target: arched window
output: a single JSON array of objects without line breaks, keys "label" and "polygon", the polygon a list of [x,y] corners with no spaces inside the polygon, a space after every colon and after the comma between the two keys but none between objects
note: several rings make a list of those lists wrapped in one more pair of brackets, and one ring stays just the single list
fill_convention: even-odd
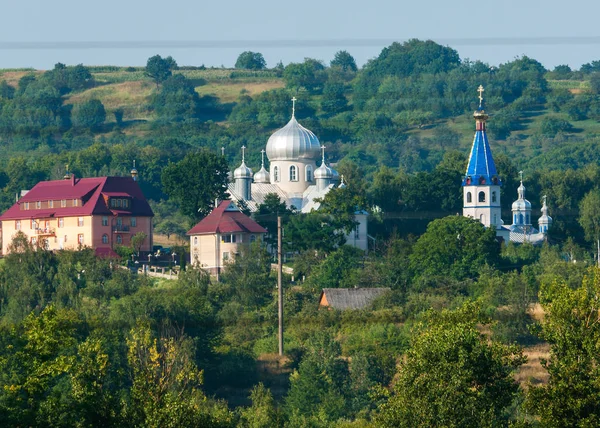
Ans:
[{"label": "arched window", "polygon": [[478,198],[479,202],[485,202],[485,192],[481,191],[480,193],[479,191]]},{"label": "arched window", "polygon": [[497,200],[496,191],[493,191],[492,194],[492,201],[490,202],[496,202]]},{"label": "arched window", "polygon": [[109,238],[107,234],[104,234],[102,237],[102,243],[104,244],[108,244],[109,240]]},{"label": "arched window", "polygon": [[274,166],[273,173],[273,178],[274,182],[279,182],[280,180],[279,172],[279,168],[278,166]]},{"label": "arched window", "polygon": [[480,222],[483,224],[485,224],[485,216],[486,215],[482,214],[480,216]]},{"label": "arched window", "polygon": [[311,165],[307,165],[305,169],[305,181],[308,182],[312,182],[313,180],[313,170]]},{"label": "arched window", "polygon": [[522,226],[523,222],[523,214],[518,214],[518,224],[521,224]]},{"label": "arched window", "polygon": [[116,243],[118,244],[122,244],[122,237],[121,235],[117,235],[116,238]]},{"label": "arched window", "polygon": [[471,192],[467,192],[466,199],[467,203],[471,203],[472,201],[472,196]]},{"label": "arched window", "polygon": [[530,224],[530,218],[529,214],[526,214],[526,223],[524,224]]},{"label": "arched window", "polygon": [[250,243],[252,243],[256,241],[256,237],[253,233],[251,236],[250,234]]},{"label": "arched window", "polygon": [[197,245],[198,243],[198,238],[196,235],[194,238],[194,245]]},{"label": "arched window", "polygon": [[293,182],[298,181],[297,168],[295,165],[291,165],[289,171],[289,181]]}]

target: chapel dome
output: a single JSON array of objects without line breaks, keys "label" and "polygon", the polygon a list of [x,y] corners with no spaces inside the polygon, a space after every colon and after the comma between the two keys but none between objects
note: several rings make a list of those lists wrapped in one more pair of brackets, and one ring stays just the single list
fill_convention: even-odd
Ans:
[{"label": "chapel dome", "polygon": [[254,181],[255,183],[268,184],[270,183],[270,176],[268,171],[262,166],[260,170],[254,175]]},{"label": "chapel dome", "polygon": [[522,182],[518,188],[518,194],[519,198],[512,204],[512,211],[518,211],[531,210],[531,203],[526,199],[525,198],[525,191],[526,189]]},{"label": "chapel dome", "polygon": [[314,178],[317,179],[327,179],[331,180],[333,177],[333,170],[329,167],[326,166],[324,162],[323,162],[320,167],[317,168],[314,172]]},{"label": "chapel dome", "polygon": [[300,125],[293,116],[291,120],[282,128],[273,133],[268,140],[266,148],[266,153],[270,161],[309,159],[314,159],[319,156],[320,148],[320,142],[314,133]]},{"label": "chapel dome", "polygon": [[253,174],[252,170],[248,167],[246,166],[245,161],[242,161],[242,163],[239,167],[234,170],[234,179],[248,178],[252,178]]}]

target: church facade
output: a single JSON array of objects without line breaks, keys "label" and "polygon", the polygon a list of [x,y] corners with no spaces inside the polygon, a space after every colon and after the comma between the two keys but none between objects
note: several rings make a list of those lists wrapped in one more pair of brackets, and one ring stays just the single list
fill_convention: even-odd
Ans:
[{"label": "church facade", "polygon": [[512,225],[506,226],[501,217],[500,193],[502,182],[496,169],[486,131],[486,122],[489,117],[482,107],[484,89],[481,85],[478,89],[480,103],[479,107],[474,113],[476,128],[474,139],[465,176],[462,181],[463,193],[463,216],[477,219],[486,227],[495,229],[497,236],[507,242],[540,244],[545,241],[549,229],[552,223],[552,219],[548,214],[548,209],[545,195],[543,199],[542,214],[538,221],[539,230],[532,226],[532,213],[531,204],[525,197],[525,187],[523,183],[523,172],[520,173],[521,183],[517,190],[518,198],[512,205]]},{"label": "church facade", "polygon": [[[243,201],[251,212],[256,212],[260,204],[264,203],[266,195],[275,194],[290,208],[294,208],[302,213],[308,213],[313,210],[318,210],[320,205],[316,200],[324,197],[328,192],[337,187],[342,188],[346,185],[335,169],[327,164],[325,157],[325,147],[321,145],[316,135],[296,121],[293,107],[291,120],[282,128],[273,133],[267,141],[266,150],[262,150],[261,169],[255,173],[245,164],[245,147],[242,148],[242,164],[233,171],[233,182],[229,184],[228,191],[233,201]],[[366,251],[368,247],[367,222],[367,212],[358,209],[354,216],[358,224],[354,230],[346,236],[346,243]],[[265,153],[269,162],[269,171],[265,167]]]}]

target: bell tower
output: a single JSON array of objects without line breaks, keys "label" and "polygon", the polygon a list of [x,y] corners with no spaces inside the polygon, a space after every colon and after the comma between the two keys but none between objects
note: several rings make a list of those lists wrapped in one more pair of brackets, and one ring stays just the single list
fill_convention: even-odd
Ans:
[{"label": "bell tower", "polygon": [[480,85],[478,89],[479,95],[479,107],[474,113],[476,130],[467,170],[462,182],[463,190],[463,216],[479,220],[484,226],[499,229],[502,225],[500,202],[500,188],[502,184],[497,172],[493,159],[486,132],[486,122],[489,116],[485,112],[482,106],[484,88]]}]

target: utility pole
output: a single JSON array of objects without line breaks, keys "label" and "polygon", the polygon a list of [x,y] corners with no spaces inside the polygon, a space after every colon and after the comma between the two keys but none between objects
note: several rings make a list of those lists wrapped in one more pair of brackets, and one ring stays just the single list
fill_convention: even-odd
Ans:
[{"label": "utility pole", "polygon": [[279,355],[283,356],[284,351],[283,340],[283,300],[282,277],[282,220],[280,215],[277,218],[278,242],[278,266],[277,270],[278,288],[278,328],[279,350]]}]

